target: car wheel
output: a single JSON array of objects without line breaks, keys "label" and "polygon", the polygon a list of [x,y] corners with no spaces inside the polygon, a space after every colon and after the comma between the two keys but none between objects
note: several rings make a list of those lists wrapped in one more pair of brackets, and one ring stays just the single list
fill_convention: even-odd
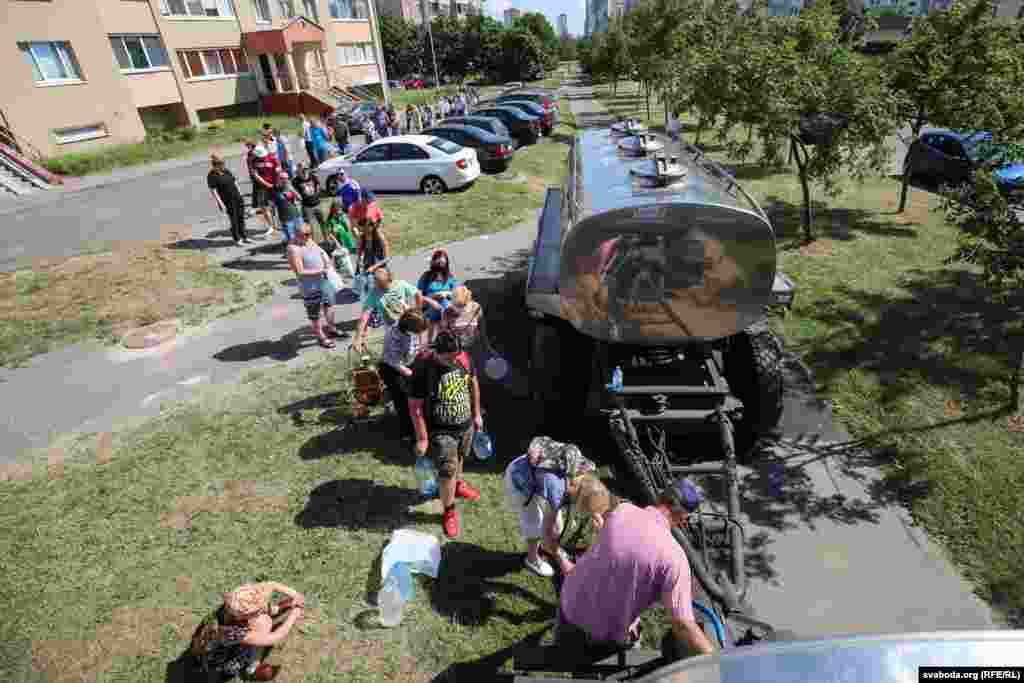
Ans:
[{"label": "car wheel", "polygon": [[428,176],[421,181],[420,186],[423,193],[429,195],[438,195],[446,192],[447,188],[443,180],[435,176]]},{"label": "car wheel", "polygon": [[327,180],[324,186],[324,190],[328,195],[333,196],[337,193],[339,186],[339,175],[331,175]]}]

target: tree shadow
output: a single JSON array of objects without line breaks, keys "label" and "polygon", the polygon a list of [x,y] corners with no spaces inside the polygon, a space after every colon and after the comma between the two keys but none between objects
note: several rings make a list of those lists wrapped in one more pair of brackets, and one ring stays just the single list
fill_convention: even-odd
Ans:
[{"label": "tree shadow", "polygon": [[412,465],[414,460],[410,446],[399,442],[397,417],[380,414],[374,414],[365,418],[354,418],[351,413],[351,409],[341,404],[336,407],[325,410],[317,421],[323,424],[329,424],[333,420],[337,420],[341,423],[336,429],[313,436],[300,447],[299,456],[304,462],[356,452],[366,452],[385,464],[398,465]]},{"label": "tree shadow", "polygon": [[[524,554],[489,550],[469,543],[454,541],[442,545],[442,559],[438,578],[430,584],[431,589],[430,602],[438,613],[463,626],[480,627],[497,616],[514,625],[553,619],[556,614],[556,606],[513,583],[494,580],[507,574],[525,571],[523,563]],[[516,614],[497,606],[497,594],[509,595],[526,600],[534,605],[535,609],[525,614]]]},{"label": "tree shadow", "polygon": [[[812,200],[812,209],[814,218],[813,233],[816,237],[824,237],[840,241],[848,241],[857,239],[862,235],[912,238],[917,236],[917,231],[911,227],[896,225],[878,219],[879,212],[872,210],[831,207],[823,202]],[[803,207],[801,203],[790,202],[777,196],[771,195],[763,202],[763,206],[779,238],[790,238],[794,242],[783,246],[784,250],[794,249],[804,244],[801,224]]]},{"label": "tree shadow", "polygon": [[330,481],[319,485],[309,493],[304,509],[295,517],[295,524],[305,529],[330,528],[384,532],[412,524],[438,522],[441,515],[431,515],[409,509],[427,500],[416,489],[378,484],[368,479],[345,479]]},{"label": "tree shadow", "polygon": [[190,250],[207,251],[212,249],[227,248],[232,248],[236,247],[235,242],[230,237],[220,240],[208,239],[209,235],[207,238],[190,238],[176,241],[166,244],[165,247],[169,249],[180,250]]},{"label": "tree shadow", "polygon": [[[223,268],[245,272],[262,271],[277,271],[290,272],[290,267],[287,260],[281,258],[258,260],[243,257],[227,261],[221,264]],[[249,255],[254,255],[257,253],[254,249]],[[275,251],[279,252],[282,250],[278,247]]]},{"label": "tree shadow", "polygon": [[[881,386],[879,400],[882,405],[890,405],[906,396],[922,381],[932,385],[958,387],[969,403],[976,400],[993,405],[993,385],[1007,384],[1016,362],[1016,350],[1005,334],[1006,325],[1024,315],[1024,297],[1019,294],[1005,304],[992,301],[988,290],[976,274],[958,270],[926,271],[914,270],[904,274],[899,285],[907,294],[898,298],[888,294],[858,290],[842,285],[836,287],[841,300],[827,299],[817,301],[807,315],[838,330],[835,334],[809,342],[802,350],[802,357],[815,372],[819,382],[827,387],[853,369],[874,375]],[[864,314],[868,310],[874,314],[870,319]]]},{"label": "tree shadow", "polygon": [[726,167],[730,174],[737,180],[744,181],[759,180],[777,175],[784,170],[777,167],[756,163],[738,163]]}]

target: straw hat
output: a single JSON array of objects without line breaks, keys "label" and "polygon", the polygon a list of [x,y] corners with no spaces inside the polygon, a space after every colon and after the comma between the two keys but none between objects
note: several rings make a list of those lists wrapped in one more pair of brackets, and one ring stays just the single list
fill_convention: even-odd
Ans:
[{"label": "straw hat", "polygon": [[269,595],[261,588],[252,584],[245,584],[224,595],[224,604],[226,615],[235,620],[244,620],[254,617],[267,607],[269,602]]}]

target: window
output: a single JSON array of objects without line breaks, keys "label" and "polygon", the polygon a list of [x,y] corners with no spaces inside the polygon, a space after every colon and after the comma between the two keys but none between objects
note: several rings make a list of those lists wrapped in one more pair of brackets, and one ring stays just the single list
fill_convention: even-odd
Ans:
[{"label": "window", "polygon": [[168,58],[159,36],[124,35],[126,36],[110,36],[110,42],[121,70],[127,72],[167,68],[169,64]]},{"label": "window", "polygon": [[222,48],[218,49],[179,51],[178,56],[183,73],[187,79],[232,76],[239,74],[248,74],[250,70],[246,56],[241,49],[233,48]]},{"label": "window", "polygon": [[357,163],[361,163],[387,161],[389,159],[391,144],[384,144],[370,147],[360,153],[356,159]]},{"label": "window", "polygon": [[105,137],[109,134],[104,124],[100,123],[91,125],[71,128],[59,129],[54,131],[55,140],[57,144],[66,144]]},{"label": "window", "polygon": [[364,20],[368,18],[369,14],[366,0],[329,0],[329,8],[331,17],[335,19],[344,20]]},{"label": "window", "polygon": [[69,42],[62,41],[58,42],[29,42],[18,44],[31,68],[35,82],[43,84],[54,84],[84,81],[81,69]]},{"label": "window", "polygon": [[253,0],[257,21],[267,23],[271,22],[271,15],[268,0]]},{"label": "window", "polygon": [[461,150],[461,146],[450,141],[437,138],[431,140],[426,144],[448,154],[453,154]]},{"label": "window", "polygon": [[234,18],[235,14],[232,0],[160,0],[160,7],[162,16],[198,18]]},{"label": "window", "polygon": [[392,161],[407,161],[428,159],[430,158],[428,153],[414,145],[405,143],[400,143],[392,145],[391,158]]},{"label": "window", "polygon": [[375,63],[374,55],[375,55],[373,43],[368,43],[342,44],[337,45],[339,64],[344,65],[372,64]]}]

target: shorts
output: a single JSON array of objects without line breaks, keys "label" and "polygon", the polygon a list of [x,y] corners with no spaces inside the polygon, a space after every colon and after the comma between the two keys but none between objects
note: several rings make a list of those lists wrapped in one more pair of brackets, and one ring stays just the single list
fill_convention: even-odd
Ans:
[{"label": "shorts", "polygon": [[[505,477],[505,500],[509,511],[519,516],[519,521],[521,537],[524,542],[543,538],[543,520],[546,513],[550,508],[550,503],[542,496],[534,495],[527,504],[528,498],[518,490],[512,480],[510,468],[506,468]],[[561,534],[564,522],[563,513],[559,511],[556,521],[556,533]]]},{"label": "shorts", "polygon": [[308,319],[314,322],[319,320],[321,313],[322,307],[330,304],[325,304],[323,291],[319,289],[303,295],[303,299]]},{"label": "shorts", "polygon": [[267,207],[269,204],[269,199],[267,189],[260,184],[256,179],[253,179],[252,206],[255,209],[261,209]]},{"label": "shorts", "polygon": [[462,477],[462,466],[471,449],[474,430],[468,427],[464,432],[459,433],[443,432],[436,432],[429,435],[428,455],[434,464],[437,472],[438,479],[457,479]]}]

